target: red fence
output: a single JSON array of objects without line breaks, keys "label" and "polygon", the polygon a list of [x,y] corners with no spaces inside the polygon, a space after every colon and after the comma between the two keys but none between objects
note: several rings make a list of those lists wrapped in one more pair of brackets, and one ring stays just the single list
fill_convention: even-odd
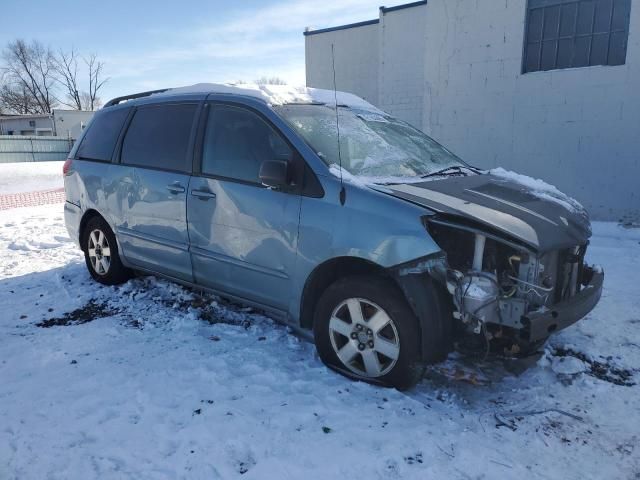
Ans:
[{"label": "red fence", "polygon": [[63,203],[65,200],[64,188],[59,189],[10,194],[4,194],[0,195],[0,210],[4,210],[21,207],[34,206],[48,204]]}]

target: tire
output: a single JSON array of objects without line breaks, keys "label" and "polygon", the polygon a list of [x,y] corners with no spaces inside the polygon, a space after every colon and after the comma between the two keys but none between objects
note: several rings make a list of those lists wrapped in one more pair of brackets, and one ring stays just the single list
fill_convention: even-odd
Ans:
[{"label": "tire", "polygon": [[328,287],[319,299],[314,318],[314,339],[319,356],[326,365],[350,377],[403,390],[413,387],[422,378],[424,367],[420,353],[420,330],[418,321],[398,287],[391,281],[381,277],[354,276],[342,278]]},{"label": "tire", "polygon": [[123,265],[120,259],[118,248],[115,236],[113,232],[105,220],[101,217],[96,216],[90,219],[87,223],[82,233],[82,248],[84,252],[86,266],[93,279],[100,283],[107,285],[117,285],[125,282],[132,277],[132,272]]}]

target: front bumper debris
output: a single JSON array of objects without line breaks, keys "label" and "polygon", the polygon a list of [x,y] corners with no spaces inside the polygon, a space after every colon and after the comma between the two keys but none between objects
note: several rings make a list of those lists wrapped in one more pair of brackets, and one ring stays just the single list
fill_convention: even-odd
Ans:
[{"label": "front bumper debris", "polygon": [[521,332],[524,340],[532,342],[545,339],[551,334],[572,325],[590,312],[598,302],[601,296],[604,277],[604,272],[601,270],[594,270],[591,280],[581,291],[571,298],[556,304],[551,307],[528,313],[522,318],[522,322],[525,328]]}]

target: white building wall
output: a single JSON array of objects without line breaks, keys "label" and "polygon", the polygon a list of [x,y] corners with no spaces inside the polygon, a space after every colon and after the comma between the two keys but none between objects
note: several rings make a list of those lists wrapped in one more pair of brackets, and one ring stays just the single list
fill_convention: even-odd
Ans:
[{"label": "white building wall", "polygon": [[[24,115],[0,116],[0,135],[8,135],[10,131],[12,135],[53,135],[66,138],[77,139],[93,116],[95,112],[89,111],[66,110],[54,109],[52,114],[32,115]],[[33,121],[35,126],[31,125]]]},{"label": "white building wall", "polygon": [[333,77],[331,44],[334,43],[336,79],[337,90],[354,93],[374,104],[378,102],[378,68],[379,64],[378,53],[378,23],[346,29],[336,30],[330,32],[305,36],[306,66],[306,75],[307,85],[311,87],[330,89],[334,88]]},{"label": "white building wall", "polygon": [[594,218],[639,220],[640,209],[640,2],[632,1],[626,64],[622,66],[598,66],[521,74],[526,0],[491,1],[461,0],[430,0],[427,9],[424,49],[426,97],[422,128],[471,163],[486,168],[501,166],[546,180],[575,197],[587,207]]},{"label": "white building wall", "polygon": [[0,117],[0,135],[54,135],[54,127],[52,119],[49,115],[18,115],[14,116],[6,116]]},{"label": "white building wall", "polygon": [[53,115],[57,136],[67,138],[78,139],[80,135],[91,119],[94,115],[94,111],[63,110],[53,109]]},{"label": "white building wall", "polygon": [[[598,66],[521,74],[526,0],[431,0],[425,5],[380,13],[380,22],[367,31],[368,38],[374,37],[373,27],[377,28],[378,43],[360,42],[352,47],[348,29],[307,36],[307,85],[321,88],[332,88],[330,53],[319,55],[317,45],[335,43],[337,50],[346,54],[336,57],[336,74],[349,88],[337,87],[364,97],[381,108],[417,126],[475,165],[486,168],[501,166],[546,180],[583,202],[595,219],[640,221],[640,1],[632,1],[626,64],[621,66]],[[374,53],[378,60],[378,76],[372,77]],[[359,70],[364,57],[367,65],[364,76]]]},{"label": "white building wall", "polygon": [[427,4],[415,7],[389,11],[380,8],[379,39],[379,74],[378,79],[379,97],[377,106],[393,115],[421,128],[423,119],[425,87],[425,51],[424,47],[427,9]]}]

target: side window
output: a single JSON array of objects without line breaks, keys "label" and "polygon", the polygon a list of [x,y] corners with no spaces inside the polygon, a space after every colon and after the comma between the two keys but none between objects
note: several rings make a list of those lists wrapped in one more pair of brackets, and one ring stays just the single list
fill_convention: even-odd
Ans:
[{"label": "side window", "polygon": [[113,110],[107,109],[96,114],[91,122],[90,126],[79,147],[75,158],[110,162],[118,137],[129,112],[130,108],[121,108]]},{"label": "side window", "polygon": [[197,104],[166,104],[140,107],[135,113],[125,136],[122,147],[121,160],[123,164],[187,172],[191,172],[190,163],[186,157]]},{"label": "side window", "polygon": [[266,160],[289,160],[291,156],[291,149],[281,136],[268,123],[255,113],[244,108],[222,105],[210,107],[204,141],[202,163],[202,173],[255,183],[260,183],[259,172],[262,162]]}]

